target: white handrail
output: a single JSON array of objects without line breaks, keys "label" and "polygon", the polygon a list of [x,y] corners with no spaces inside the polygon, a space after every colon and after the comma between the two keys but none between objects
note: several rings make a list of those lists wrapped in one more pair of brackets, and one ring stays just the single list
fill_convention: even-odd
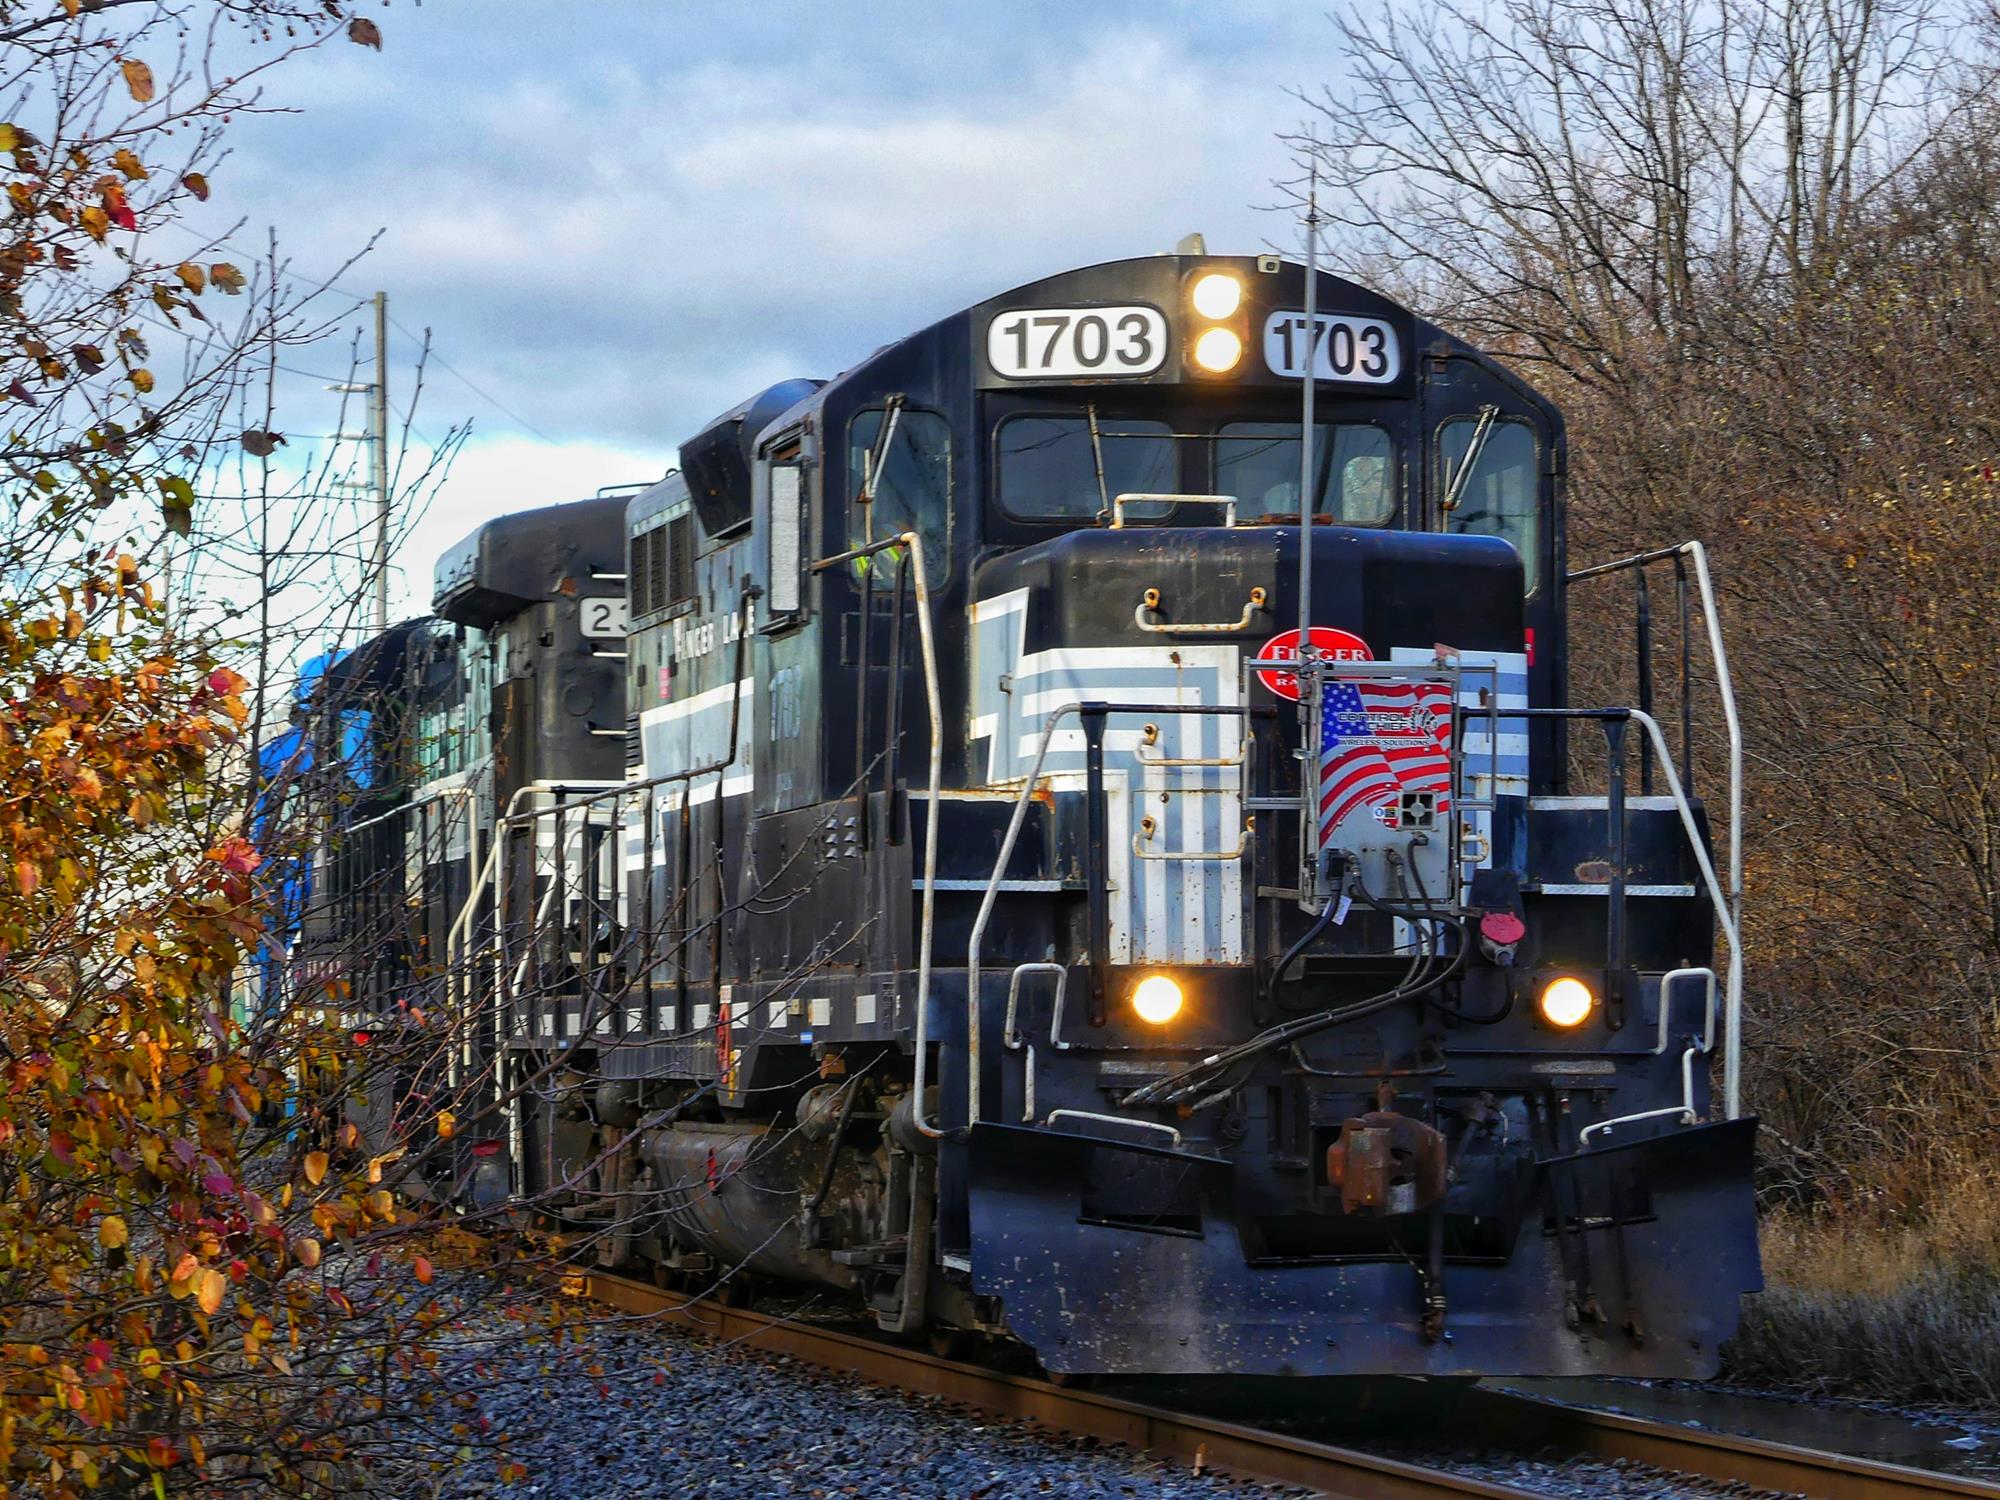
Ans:
[{"label": "white handrail", "polygon": [[[1729,772],[1729,902],[1732,925],[1740,932],[1742,889],[1742,837],[1743,737],[1704,545],[1696,539],[1682,544],[1682,551],[1693,560],[1698,589],[1702,600],[1705,624],[1728,736]],[[1738,1117],[1737,1101],[1732,1095],[1729,1100],[1729,1118]],[[1730,1024],[1734,1036],[1734,1016]]]},{"label": "white handrail", "polygon": [[1725,1116],[1730,1119],[1740,1118],[1741,1039],[1740,1028],[1743,963],[1739,930],[1735,914],[1729,905],[1674,767],[1660,726],[1652,716],[1635,708],[1627,712],[1647,731],[1687,835],[1730,948],[1725,991],[1725,1023],[1724,1084]]},{"label": "white handrail", "polygon": [[[1675,556],[1691,558],[1702,606],[1706,639],[1714,667],[1727,735],[1729,786],[1727,891],[1711,890],[1711,896],[1724,918],[1731,946],[1731,960],[1727,985],[1728,1033],[1725,1056],[1725,1102],[1728,1119],[1740,1118],[1740,1045],[1738,1033],[1741,1010],[1742,960],[1740,949],[1742,890],[1743,735],[1705,547],[1698,539],[1594,566],[1569,575],[1566,586],[1590,577]],[[1673,776],[1663,739],[1650,717],[1633,710],[1648,726],[1657,751],[1658,763]],[[1700,855],[1700,837],[1690,824],[1690,838]]]},{"label": "white handrail", "polygon": [[927,1080],[928,1006],[931,982],[943,739],[943,718],[923,543],[915,531],[902,532],[899,542],[909,545],[916,581],[919,633],[930,724],[930,740],[926,842],[921,909],[919,966],[911,1122],[921,1135],[935,1140],[944,1132],[924,1119],[923,1103]]},{"label": "white handrail", "polygon": [[[1058,706],[1047,718],[1033,762],[1023,782],[969,938],[967,974],[968,1075],[967,1123],[976,1125],[981,1119],[981,1026],[980,1022],[981,954],[984,934],[998,895],[1000,882],[1004,875],[1058,724],[1065,716],[1082,711],[1083,702],[1077,701]],[[996,735],[1005,731],[996,727]]]}]

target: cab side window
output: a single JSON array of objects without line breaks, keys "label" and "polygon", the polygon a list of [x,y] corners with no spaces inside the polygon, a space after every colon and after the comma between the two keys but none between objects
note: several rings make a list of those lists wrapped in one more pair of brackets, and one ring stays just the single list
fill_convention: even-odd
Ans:
[{"label": "cab side window", "polygon": [[[951,493],[950,427],[938,413],[908,408],[901,409],[883,446],[887,414],[881,407],[858,412],[849,424],[847,467],[849,495],[848,545],[855,548],[904,532],[915,532],[922,541],[929,587],[939,587],[949,572]],[[863,505],[862,497],[869,494],[873,478],[871,503]],[[881,554],[893,562],[896,552]]]},{"label": "cab side window", "polygon": [[1538,586],[1541,561],[1540,493],[1536,438],[1532,427],[1520,421],[1502,420],[1493,422],[1472,458],[1470,470],[1460,477],[1479,424],[1473,417],[1446,421],[1438,431],[1439,497],[1457,496],[1455,507],[1444,514],[1444,528],[1453,532],[1498,535],[1512,543],[1523,560],[1526,591],[1532,595]]}]

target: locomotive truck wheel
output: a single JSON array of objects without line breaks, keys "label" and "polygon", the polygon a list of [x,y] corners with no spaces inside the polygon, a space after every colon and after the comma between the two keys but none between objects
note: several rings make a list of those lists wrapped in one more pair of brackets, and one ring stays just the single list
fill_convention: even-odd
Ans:
[{"label": "locomotive truck wheel", "polygon": [[977,1341],[973,1331],[942,1323],[931,1325],[928,1331],[929,1346],[933,1354],[939,1358],[956,1361],[968,1359],[974,1351]]}]

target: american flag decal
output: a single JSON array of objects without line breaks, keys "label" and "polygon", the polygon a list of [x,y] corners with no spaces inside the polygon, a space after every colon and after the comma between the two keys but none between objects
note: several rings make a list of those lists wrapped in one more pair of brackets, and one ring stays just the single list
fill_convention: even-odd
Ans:
[{"label": "american flag decal", "polygon": [[1438,815],[1449,810],[1452,693],[1445,683],[1329,679],[1322,693],[1320,780],[1320,841],[1322,846],[1349,817],[1366,816],[1385,826],[1395,826],[1397,803],[1404,792],[1431,792]]}]

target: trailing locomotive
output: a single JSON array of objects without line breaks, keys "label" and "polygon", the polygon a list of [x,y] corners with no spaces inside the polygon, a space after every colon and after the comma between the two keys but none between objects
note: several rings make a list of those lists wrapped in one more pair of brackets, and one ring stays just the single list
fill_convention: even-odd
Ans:
[{"label": "trailing locomotive", "polygon": [[[1749,1175],[1755,1122],[1736,1110],[1736,786],[1725,875],[1687,782],[1686,651],[1679,764],[1652,711],[1650,653],[1635,708],[1570,707],[1561,415],[1492,359],[1362,287],[1274,258],[1175,254],[1090,267],[1027,284],[889,345],[834,380],[785,382],[729,411],[681,446],[681,467],[623,508],[625,572],[623,767],[598,761],[603,714],[545,684],[468,758],[465,842],[415,840],[404,904],[424,912],[435,985],[476,1023],[438,1090],[490,1079],[441,1194],[517,1198],[594,1235],[598,1254],[704,1284],[757,1276],[819,1283],[863,1296],[887,1330],[1005,1334],[1057,1372],[1704,1374],[1759,1276]],[[440,614],[473,631],[499,628],[483,598],[564,617],[581,565],[515,571],[503,521],[441,575]],[[1698,601],[1729,710],[1703,556],[1691,543],[1613,566],[1678,571],[1685,643]],[[1299,408],[1309,370],[1317,408],[1308,458]],[[1708,1058],[1722,1050],[1724,1102],[1711,1102]],[[551,642],[524,630],[513,670]]]}]

